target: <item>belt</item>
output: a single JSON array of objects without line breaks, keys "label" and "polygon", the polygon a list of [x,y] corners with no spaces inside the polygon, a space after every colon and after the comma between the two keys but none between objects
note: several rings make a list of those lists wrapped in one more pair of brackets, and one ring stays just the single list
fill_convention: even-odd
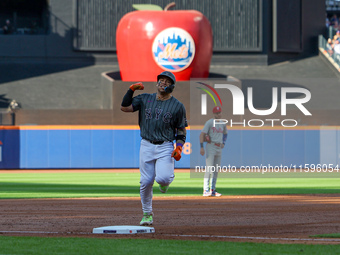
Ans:
[{"label": "belt", "polygon": [[154,141],[146,140],[149,142],[156,145],[160,145],[164,143],[166,141]]},{"label": "belt", "polygon": [[223,145],[220,143],[214,143],[215,146],[220,147]]}]

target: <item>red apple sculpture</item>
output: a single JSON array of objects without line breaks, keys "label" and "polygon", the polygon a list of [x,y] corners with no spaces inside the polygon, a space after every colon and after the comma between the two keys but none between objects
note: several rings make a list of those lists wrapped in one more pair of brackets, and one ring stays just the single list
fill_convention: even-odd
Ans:
[{"label": "red apple sculpture", "polygon": [[117,54],[121,77],[123,81],[155,81],[158,74],[165,70],[173,72],[178,81],[190,80],[190,78],[204,78],[208,77],[213,45],[212,31],[210,23],[206,17],[200,12],[193,10],[167,10],[175,4],[171,3],[163,10],[140,10],[131,12],[122,17],[118,25],[116,35],[116,40]]}]

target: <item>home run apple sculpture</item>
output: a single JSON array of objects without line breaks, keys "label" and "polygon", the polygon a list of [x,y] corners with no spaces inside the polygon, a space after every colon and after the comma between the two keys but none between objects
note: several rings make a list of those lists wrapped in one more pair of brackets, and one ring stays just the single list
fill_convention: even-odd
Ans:
[{"label": "home run apple sculpture", "polygon": [[171,3],[163,11],[159,6],[159,10],[145,10],[145,6],[141,5],[133,6],[140,10],[127,13],[119,22],[116,34],[116,43],[118,60],[122,81],[155,81],[158,74],[165,70],[173,72],[179,81],[190,80],[190,78],[204,78],[208,77],[213,45],[212,31],[210,23],[206,17],[200,12],[193,10],[167,10],[175,4]]}]

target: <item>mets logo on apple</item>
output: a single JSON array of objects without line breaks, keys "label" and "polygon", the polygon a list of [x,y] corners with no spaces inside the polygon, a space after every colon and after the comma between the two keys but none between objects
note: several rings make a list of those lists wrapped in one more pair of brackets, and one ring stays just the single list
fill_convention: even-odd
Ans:
[{"label": "mets logo on apple", "polygon": [[186,31],[180,28],[175,27],[171,27],[164,30],[159,33],[155,38],[152,45],[152,51],[154,59],[159,66],[164,70],[176,72],[181,71],[185,69],[190,65],[194,58],[195,54],[195,44],[193,39],[191,35]]}]

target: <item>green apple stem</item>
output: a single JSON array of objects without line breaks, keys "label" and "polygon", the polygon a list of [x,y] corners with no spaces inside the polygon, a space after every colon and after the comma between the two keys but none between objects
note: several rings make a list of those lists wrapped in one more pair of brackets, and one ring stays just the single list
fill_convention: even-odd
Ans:
[{"label": "green apple stem", "polygon": [[174,2],[173,2],[169,3],[169,4],[165,6],[164,11],[168,11],[168,10],[176,5],[176,3]]}]

